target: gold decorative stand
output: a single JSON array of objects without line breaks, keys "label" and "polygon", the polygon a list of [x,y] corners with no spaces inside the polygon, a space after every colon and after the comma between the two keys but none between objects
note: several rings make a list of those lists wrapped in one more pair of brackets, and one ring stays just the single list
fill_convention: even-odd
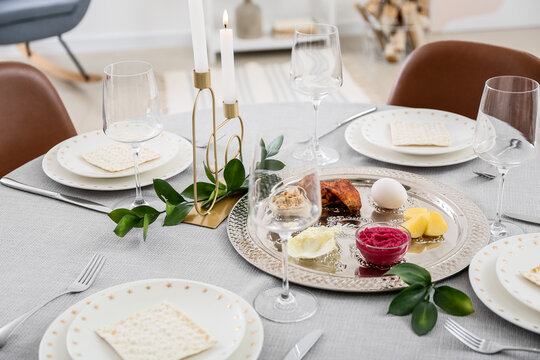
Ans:
[{"label": "gold decorative stand", "polygon": [[[223,104],[223,111],[225,120],[216,126],[215,105],[215,96],[211,86],[211,80],[210,71],[203,73],[199,73],[194,70],[194,87],[198,89],[193,108],[192,117],[192,135],[193,157],[193,188],[195,203],[194,208],[198,214],[204,216],[210,214],[216,203],[218,197],[220,180],[218,174],[222,171],[229,160],[229,148],[236,138],[238,145],[238,149],[230,159],[238,157],[242,158],[242,145],[244,133],[243,122],[238,112],[238,104],[237,100],[234,104]],[[210,93],[212,98],[212,131],[207,144],[205,157],[207,166],[209,170],[213,175],[216,182],[214,199],[207,209],[203,210],[196,199],[198,198],[197,191],[197,170],[196,141],[196,114],[199,98],[202,92],[207,89]],[[236,134],[232,135],[228,140],[224,156],[225,161],[223,166],[218,169],[217,140],[217,131],[223,127],[233,119],[238,119],[241,131],[240,135]],[[210,148],[213,143],[213,160],[213,167],[210,162]]]}]

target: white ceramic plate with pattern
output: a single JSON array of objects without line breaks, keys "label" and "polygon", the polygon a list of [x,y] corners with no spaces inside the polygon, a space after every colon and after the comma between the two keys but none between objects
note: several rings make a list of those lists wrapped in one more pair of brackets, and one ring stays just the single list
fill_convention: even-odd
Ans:
[{"label": "white ceramic plate with pattern", "polygon": [[[128,176],[116,178],[98,178],[82,176],[75,174],[61,166],[57,159],[57,154],[59,150],[70,138],[52,148],[43,158],[42,163],[42,167],[46,175],[53,180],[64,185],[71,187],[89,190],[111,191],[131,189],[135,188],[135,181],[134,176]],[[178,150],[173,158],[165,164],[154,169],[141,174],[141,186],[146,186],[152,184],[154,178],[167,179],[183,171],[191,165],[192,161],[192,144],[182,137],[178,137]]]},{"label": "white ceramic plate with pattern", "polygon": [[233,297],[226,293],[220,288],[207,284],[188,280],[168,279],[155,279],[144,281],[130,287],[112,290],[95,301],[93,305],[82,310],[69,327],[66,339],[68,352],[73,359],[89,360],[102,359],[120,360],[120,358],[110,345],[95,333],[95,329],[109,325],[159,303],[165,301],[169,303],[179,311],[186,315],[218,341],[213,347],[189,358],[195,360],[210,360],[227,359],[239,346],[244,336],[246,328],[246,323],[243,310],[239,303],[235,302]]},{"label": "white ceramic plate with pattern", "polygon": [[508,293],[498,280],[496,272],[496,266],[497,258],[502,255],[512,251],[522,243],[530,240],[540,242],[540,233],[534,234],[526,234],[508,237],[487,245],[475,255],[469,267],[469,276],[472,287],[479,299],[492,311],[506,320],[514,324],[523,328],[540,334],[540,313],[521,303]]},{"label": "white ceramic plate with pattern", "polygon": [[[372,115],[368,115],[352,122],[347,128],[345,132],[345,137],[346,141],[351,148],[361,154],[370,158],[388,163],[405,166],[424,167],[434,167],[455,165],[475,159],[477,156],[471,147],[445,154],[429,155],[422,155],[406,154],[383,148],[375,145],[366,140],[362,132],[362,127]],[[412,111],[416,109],[409,109]]]},{"label": "white ceramic plate with pattern", "polygon": [[[362,125],[362,133],[365,139],[372,144],[383,148],[407,154],[422,155],[432,155],[449,153],[471,147],[475,129],[475,121],[457,114],[438,110],[426,109],[413,109],[403,108],[377,112],[366,116],[367,121]],[[451,141],[451,145],[446,147],[432,146],[394,146],[392,143],[390,124],[394,121],[429,123],[435,121],[442,123],[448,131]]]},{"label": "white ceramic plate with pattern", "polygon": [[[109,172],[90,164],[82,158],[82,154],[97,150],[105,146],[113,144],[120,144],[110,139],[100,131],[92,131],[75,136],[63,142],[57,153],[57,161],[63,168],[75,174],[82,176],[98,178],[115,178],[135,175],[133,167],[122,171],[114,172]],[[179,136],[170,132],[162,132],[160,135],[144,143],[142,148],[148,148],[160,154],[159,158],[139,165],[139,170],[141,174],[154,169],[170,161],[177,154],[180,142],[186,142],[188,141]],[[129,146],[125,143],[124,146]]]},{"label": "white ceramic plate with pattern", "polygon": [[[106,289],[92,295],[80,301],[67,309],[55,319],[51,323],[45,332],[41,340],[39,347],[39,360],[48,360],[52,359],[63,360],[71,360],[67,350],[66,338],[69,327],[78,314],[87,307],[94,305],[94,301],[98,301],[100,297],[106,296],[110,292],[117,289],[127,289],[131,286],[144,282],[145,280],[120,285]],[[257,359],[262,349],[264,337],[264,332],[261,319],[249,303],[237,295],[223,288],[223,292],[231,296],[241,307],[246,321],[246,330],[245,335],[239,347],[232,355],[229,359]]]},{"label": "white ceramic plate with pattern", "polygon": [[540,265],[540,239],[528,238],[520,242],[510,251],[504,253],[499,256],[496,263],[496,268],[498,279],[505,289],[515,298],[536,311],[540,312],[540,286],[525,278],[520,271],[526,271]]}]

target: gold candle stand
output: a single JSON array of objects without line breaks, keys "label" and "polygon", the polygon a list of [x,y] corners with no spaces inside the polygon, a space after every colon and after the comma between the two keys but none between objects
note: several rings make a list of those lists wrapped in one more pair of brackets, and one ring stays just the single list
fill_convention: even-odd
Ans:
[{"label": "gold candle stand", "polygon": [[[238,149],[230,159],[238,157],[242,158],[242,145],[244,133],[243,122],[238,112],[238,104],[237,100],[234,104],[223,104],[223,112],[225,120],[216,126],[215,105],[215,96],[211,86],[211,80],[210,71],[203,73],[199,73],[194,70],[194,87],[198,89],[193,108],[192,117],[192,136],[193,158],[193,181],[194,185],[193,189],[195,202],[194,206],[197,213],[204,216],[209,214],[215,205],[218,196],[219,188],[219,173],[222,171],[229,160],[229,148],[234,140],[236,139],[238,143]],[[206,150],[206,163],[209,170],[213,175],[216,182],[214,199],[206,211],[202,210],[200,205],[197,200],[197,168],[196,145],[196,114],[198,101],[202,91],[208,89],[212,98],[212,132],[209,138]],[[217,144],[217,131],[234,119],[238,119],[241,131],[240,135],[236,134],[232,135],[228,140],[224,155],[225,159],[224,165],[218,169]],[[214,163],[213,168],[210,162],[210,146],[213,142],[213,147]]]}]

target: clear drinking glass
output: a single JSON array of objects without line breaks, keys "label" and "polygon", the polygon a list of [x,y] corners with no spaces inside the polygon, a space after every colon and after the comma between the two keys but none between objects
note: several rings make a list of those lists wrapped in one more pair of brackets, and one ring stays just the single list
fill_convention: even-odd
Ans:
[{"label": "clear drinking glass", "polygon": [[103,131],[108,137],[115,141],[127,144],[131,147],[133,154],[136,191],[135,199],[130,198],[121,201],[116,207],[131,208],[148,204],[143,198],[141,189],[138,165],[139,153],[143,143],[159,135],[162,131],[160,101],[157,85],[151,64],[141,61],[123,61],[107,65],[104,70],[102,107]]},{"label": "clear drinking glass", "polygon": [[303,230],[315,223],[321,215],[321,201],[319,175],[313,152],[313,146],[308,147],[312,151],[311,161],[303,161],[296,159],[293,155],[299,144],[305,145],[305,133],[300,130],[283,129],[263,132],[256,137],[257,141],[254,148],[249,181],[249,220],[261,237],[266,238],[269,232],[279,235],[283,262],[283,276],[282,287],[268,289],[260,293],[254,301],[254,307],[261,316],[277,322],[296,322],[309,318],[317,311],[317,299],[308,291],[301,289],[289,290],[288,273],[288,259],[287,244],[293,233]]},{"label": "clear drinking glass", "polygon": [[512,76],[493,77],[486,81],[479,109],[473,143],[474,151],[482,160],[486,161],[497,168],[500,175],[500,180],[496,216],[490,225],[492,238],[493,241],[503,237],[524,233],[517,225],[501,220],[504,182],[509,169],[516,167],[527,161],[531,160],[536,154],[535,150],[538,109],[539,83],[535,81],[524,77]]},{"label": "clear drinking glass", "polygon": [[[292,52],[290,77],[294,89],[310,97],[315,111],[314,144],[317,164],[321,166],[337,162],[340,154],[334,149],[320,146],[317,135],[318,121],[318,112],[321,102],[326,95],[339,89],[343,85],[342,70],[342,63],[338,30],[336,26],[325,24],[309,24],[296,27]],[[300,150],[295,153],[295,157],[302,160],[308,160],[312,154],[309,150]]]}]

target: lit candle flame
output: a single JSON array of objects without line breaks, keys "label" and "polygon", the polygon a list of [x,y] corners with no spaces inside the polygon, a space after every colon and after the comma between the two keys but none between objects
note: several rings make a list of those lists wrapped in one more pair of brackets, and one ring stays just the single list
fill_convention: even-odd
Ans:
[{"label": "lit candle flame", "polygon": [[227,28],[228,22],[228,14],[227,10],[224,10],[223,17],[223,23],[225,28]]}]

